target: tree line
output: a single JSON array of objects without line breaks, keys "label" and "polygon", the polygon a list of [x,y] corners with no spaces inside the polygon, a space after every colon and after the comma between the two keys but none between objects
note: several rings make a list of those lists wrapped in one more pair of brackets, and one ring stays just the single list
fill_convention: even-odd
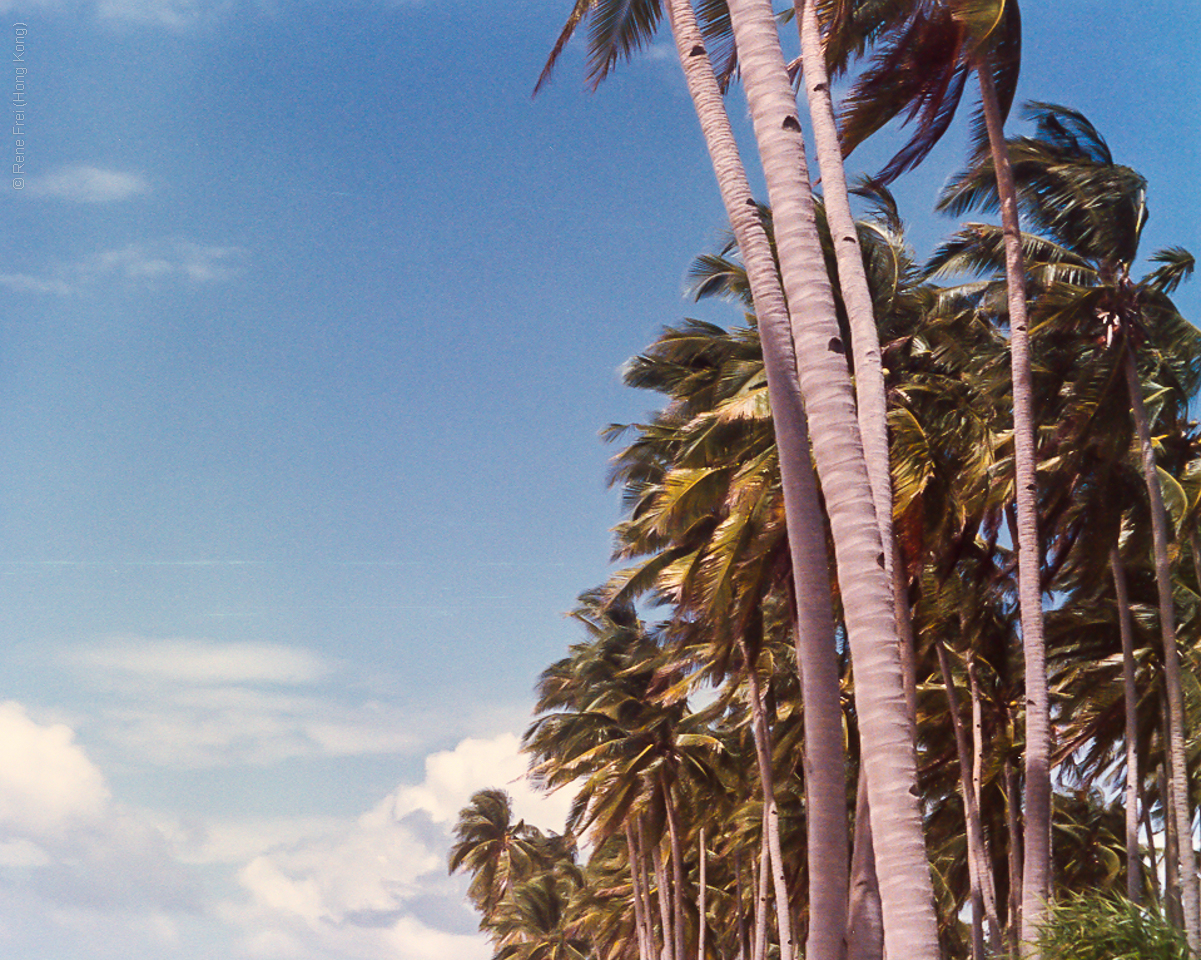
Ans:
[{"label": "tree line", "polygon": [[[614,531],[619,573],[581,596],[576,615],[587,636],[540,676],[535,719],[524,737],[536,782],[575,796],[562,834],[515,822],[504,791],[482,790],[461,814],[449,866],[472,873],[469,891],[501,960],[798,959],[1117,956],[1119,947],[1095,934],[1096,954],[1055,952],[1083,907],[1172,956],[1196,954],[1201,944],[1194,828],[1197,627],[1201,626],[1201,445],[1188,411],[1201,383],[1201,336],[1170,300],[1194,262],[1181,247],[1156,252],[1135,278],[1148,210],[1146,180],[1113,158],[1103,137],[1081,113],[1049,102],[1026,105],[1027,135],[1004,138],[1020,66],[1021,24],[1016,0],[877,0],[800,4],[779,19],[763,0],[577,0],[538,85],[581,25],[588,23],[588,77],[594,84],[669,24],[731,226],[730,242],[693,265],[696,296],[727,298],[744,316],[729,329],[693,320],[668,329],[625,369],[628,385],[660,394],[663,406],[650,421],[608,430],[626,515]],[[923,161],[953,120],[971,82],[978,103],[968,160],[938,202],[946,214],[999,213],[1000,224],[966,222],[923,264],[915,259],[888,184]],[[912,124],[912,136],[881,172],[849,189],[843,157],[896,117]],[[748,102],[768,196],[754,198],[724,104],[735,76]],[[822,195],[813,193],[794,79],[805,92]],[[786,62],[779,31],[788,18],[800,32],[801,60]],[[830,78],[855,71],[850,93],[836,112]],[[1076,896],[1084,890],[1119,896],[1103,908]]]}]

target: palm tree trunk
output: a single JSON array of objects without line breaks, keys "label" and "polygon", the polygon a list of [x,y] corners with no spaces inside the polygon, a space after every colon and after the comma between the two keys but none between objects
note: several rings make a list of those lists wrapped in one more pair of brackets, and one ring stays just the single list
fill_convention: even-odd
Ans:
[{"label": "palm tree trunk", "polygon": [[1137,693],[1133,645],[1133,627],[1126,579],[1118,548],[1114,546],[1110,555],[1111,570],[1114,583],[1123,658],[1123,672],[1126,754],[1126,830],[1127,898],[1136,904],[1142,901],[1141,859],[1139,848],[1137,721]]},{"label": "palm tree trunk", "polygon": [[866,773],[861,762],[857,787],[854,837],[851,864],[851,880],[846,939],[846,960],[882,960],[884,953],[884,935],[882,911],[870,823],[870,811],[867,792]]},{"label": "palm tree trunk", "polygon": [[[972,721],[972,769],[971,786],[977,819],[982,817],[981,810],[983,785],[984,741],[981,699],[974,658],[968,658],[967,673]],[[1000,948],[1001,938],[996,891],[992,867],[992,859],[981,822],[979,831],[981,839],[978,861],[980,865],[982,890],[979,906],[983,916],[987,917],[990,926],[989,943],[994,951]]]},{"label": "palm tree trunk", "polygon": [[699,861],[698,872],[698,949],[697,954],[698,960],[705,960],[706,953],[707,923],[706,915],[707,907],[707,861],[705,828],[703,822],[699,829],[698,852]]},{"label": "palm tree trunk", "polygon": [[[974,780],[972,754],[961,717],[949,657],[942,641],[935,638],[934,643],[946,692],[958,757],[967,831],[968,863],[974,909],[973,930],[979,925],[981,931],[986,918],[990,928],[990,938],[995,944],[999,927],[997,917],[995,892],[992,888],[990,864],[984,837]],[[982,960],[984,947],[981,941],[975,956]]]},{"label": "palm tree trunk", "polygon": [[1007,862],[1009,890],[1008,905],[1008,930],[1010,942],[1010,956],[1018,957],[1020,941],[1022,894],[1022,835],[1017,796],[1018,792],[1016,771],[1012,759],[1006,755],[1004,762],[1004,776],[1006,788],[1006,813],[1008,840]]},{"label": "palm tree trunk", "polygon": [[1173,801],[1170,812],[1175,822],[1178,841],[1180,890],[1186,939],[1193,954],[1201,951],[1201,916],[1199,912],[1197,867],[1193,844],[1185,747],[1184,709],[1180,657],[1176,634],[1171,572],[1168,554],[1168,517],[1163,501],[1147,415],[1133,355],[1127,350],[1124,362],[1126,380],[1142,458],[1144,479],[1150,501],[1155,569],[1164,664],[1164,681],[1167,704],[1167,767],[1172,789]]},{"label": "palm tree trunk", "polygon": [[1020,616],[1025,661],[1026,741],[1025,762],[1025,841],[1023,873],[1021,938],[1026,956],[1037,956],[1033,945],[1050,895],[1051,813],[1049,696],[1047,688],[1045,642],[1040,578],[1041,552],[1038,532],[1034,411],[1024,267],[1015,185],[1004,138],[1000,108],[992,77],[991,63],[986,59],[976,70],[996,177],[1005,247],[1014,412],[1015,505],[1017,514],[1018,584]]},{"label": "palm tree trunk", "polygon": [[[860,247],[857,228],[850,206],[845,167],[836,124],[816,3],[795,0],[794,6],[800,35],[804,82],[813,129],[815,150],[821,177],[827,218],[838,268],[838,279],[851,333],[858,420],[882,543],[889,547],[892,542],[892,499],[885,388],[878,331]],[[885,549],[885,569],[891,579],[893,559],[891,549]]]},{"label": "palm tree trunk", "polygon": [[741,850],[736,848],[734,853],[735,869],[737,914],[738,960],[748,960],[749,944],[746,926],[746,917],[744,908],[742,863]]},{"label": "palm tree trunk", "polygon": [[806,953],[808,960],[840,960],[846,918],[847,867],[844,751],[834,619],[829,586],[829,565],[816,480],[813,471],[807,423],[797,373],[788,311],[772,251],[751,191],[725,107],[689,0],[669,0],[668,13],[678,53],[712,161],[724,205],[747,272],[759,328],[780,464],[790,551],[793,566],[798,630],[795,636],[805,712],[809,893],[811,920]]},{"label": "palm tree trunk", "polygon": [[667,960],[680,960],[676,952],[671,906],[672,901],[669,883],[661,852],[661,843],[656,843],[653,849],[653,863],[658,891],[659,909],[662,928],[662,939],[664,944],[663,955]]},{"label": "palm tree trunk", "polygon": [[1158,860],[1154,833],[1150,817],[1150,804],[1146,801],[1145,790],[1140,789],[1140,804],[1142,824],[1148,838],[1147,842],[1149,874],[1151,881],[1153,899],[1162,911],[1164,907],[1158,872]]},{"label": "palm tree trunk", "polygon": [[669,783],[661,767],[659,781],[663,795],[670,847],[673,877],[671,898],[674,948],[671,954],[676,960],[684,960],[685,954],[684,920],[683,907],[684,889],[683,852],[676,812]]},{"label": "palm tree trunk", "polygon": [[647,917],[643,897],[644,892],[641,882],[640,860],[641,854],[635,841],[633,827],[628,817],[625,823],[625,828],[630,875],[633,898],[634,924],[636,928],[640,960],[654,960],[653,950],[648,941]]},{"label": "palm tree trunk", "polygon": [[756,886],[757,896],[756,902],[754,960],[765,960],[767,953],[767,942],[770,858],[767,833],[764,829],[762,832],[758,874]]},{"label": "palm tree trunk", "polygon": [[916,758],[903,689],[892,593],[855,413],[854,397],[815,221],[801,130],[770,4],[767,0],[731,0],[729,5],[742,75],[766,177],[800,378],[817,467],[833,533],[838,574],[856,677],[856,701],[867,757],[868,785],[885,923],[886,949],[890,957],[935,960],[939,952],[932,884],[925,851],[917,789]]},{"label": "palm tree trunk", "polygon": [[767,835],[774,889],[781,960],[793,960],[796,951],[791,919],[791,898],[787,887],[780,840],[778,808],[776,804],[769,732],[764,710],[761,690],[754,664],[750,661],[747,643],[739,640],[745,662],[752,709],[752,730],[763,796],[763,828]]}]

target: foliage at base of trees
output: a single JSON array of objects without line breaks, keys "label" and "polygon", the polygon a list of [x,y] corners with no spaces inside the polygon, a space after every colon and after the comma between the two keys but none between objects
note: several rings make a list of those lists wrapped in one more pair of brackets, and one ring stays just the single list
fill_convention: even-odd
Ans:
[{"label": "foliage at base of trees", "polygon": [[1065,893],[1051,906],[1047,920],[1040,930],[1038,945],[1043,960],[1188,960],[1190,955],[1183,932],[1175,927],[1156,909],[1139,905],[1121,897]]}]

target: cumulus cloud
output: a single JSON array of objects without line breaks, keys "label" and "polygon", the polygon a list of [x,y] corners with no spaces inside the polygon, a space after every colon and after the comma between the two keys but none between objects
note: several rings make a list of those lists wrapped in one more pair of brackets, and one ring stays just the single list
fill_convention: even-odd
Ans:
[{"label": "cumulus cloud", "polygon": [[22,706],[14,702],[0,703],[0,825],[7,836],[29,841],[70,825],[95,819],[109,802],[110,796],[101,774],[74,741],[74,731],[62,724],[40,726],[29,718]]},{"label": "cumulus cloud", "polygon": [[61,167],[43,176],[30,179],[25,187],[30,195],[56,198],[79,203],[99,203],[121,201],[149,192],[150,186],[140,175],[81,164]]},{"label": "cumulus cloud", "polygon": [[227,917],[249,931],[241,946],[248,955],[273,960],[288,957],[352,957],[367,960],[430,960],[452,956],[465,960],[486,958],[490,952],[483,938],[470,932],[476,922],[463,905],[463,878],[447,878],[445,865],[457,813],[477,790],[491,786],[505,787],[514,798],[515,815],[552,828],[562,825],[569,800],[565,797],[547,798],[532,791],[522,776],[526,768],[516,736],[505,734],[489,739],[470,739],[427,758],[423,782],[400,786],[349,826],[254,857],[237,875],[249,901],[227,907]]},{"label": "cumulus cloud", "polygon": [[492,787],[504,788],[511,796],[516,816],[547,829],[562,830],[570,805],[570,795],[565,791],[547,795],[535,790],[526,778],[528,758],[520,752],[519,738],[512,734],[503,734],[490,739],[466,738],[452,750],[435,753],[425,760],[425,780],[418,786],[399,788],[385,803],[393,803],[392,816],[399,818],[415,811],[423,811],[439,824],[452,824],[473,793],[481,789]]},{"label": "cumulus cloud", "polygon": [[24,930],[29,917],[53,925],[54,918],[116,912],[143,922],[148,917],[194,912],[199,906],[198,891],[192,879],[172,856],[164,836],[142,818],[114,802],[104,777],[75,740],[74,731],[62,724],[42,724],[31,718],[23,706],[9,701],[0,705],[0,925],[11,936],[35,935],[36,929]]}]

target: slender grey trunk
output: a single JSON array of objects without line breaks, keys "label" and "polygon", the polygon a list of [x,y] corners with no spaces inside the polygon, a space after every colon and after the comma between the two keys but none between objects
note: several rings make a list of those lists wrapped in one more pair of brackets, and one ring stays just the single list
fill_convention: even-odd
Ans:
[{"label": "slender grey trunk", "polygon": [[637,934],[640,960],[654,960],[653,947],[647,938],[647,917],[643,899],[644,891],[641,881],[640,861],[641,853],[635,840],[633,827],[628,817],[625,823],[625,828],[633,902],[634,921]]},{"label": "slender grey trunk", "polygon": [[1184,922],[1179,871],[1179,845],[1177,841],[1177,823],[1171,812],[1174,808],[1173,783],[1166,770],[1166,747],[1165,756],[1158,770],[1157,776],[1164,820],[1164,835],[1165,913],[1171,923],[1178,927],[1182,927]]},{"label": "slender grey trunk", "polygon": [[1164,682],[1167,704],[1167,761],[1173,801],[1169,812],[1175,822],[1179,849],[1179,872],[1184,928],[1190,950],[1195,954],[1201,951],[1201,917],[1199,913],[1197,868],[1192,836],[1185,740],[1184,709],[1180,656],[1176,632],[1171,572],[1168,551],[1168,518],[1162,495],[1147,414],[1133,356],[1127,347],[1124,369],[1141,454],[1144,478],[1150,502],[1154,559],[1164,666]]},{"label": "slender grey trunk", "polygon": [[1017,526],[1019,608],[1025,660],[1026,751],[1025,756],[1025,840],[1022,897],[1022,947],[1024,956],[1037,957],[1035,941],[1050,894],[1051,826],[1050,741],[1049,702],[1040,575],[1041,557],[1037,511],[1035,423],[1024,266],[1015,186],[1002,127],[999,102],[992,79],[991,63],[986,59],[975,66],[997,182],[1005,249],[1014,409],[1015,491]]},{"label": "slender grey trunk", "polygon": [[672,915],[674,926],[674,944],[673,957],[677,960],[685,960],[685,941],[683,908],[684,890],[683,851],[672,793],[665,775],[661,768],[660,773],[660,785],[663,793],[670,845],[673,875],[672,892]]},{"label": "slender grey trunk", "polygon": [[747,960],[747,956],[749,944],[744,903],[742,857],[740,849],[736,849],[734,854],[737,906],[738,960]]},{"label": "slender grey trunk", "polygon": [[996,943],[999,926],[996,911],[996,900],[975,787],[972,753],[960,714],[957,694],[949,656],[941,640],[935,639],[934,643],[946,692],[959,763],[961,790],[963,796],[967,834],[968,862],[974,912],[974,931],[978,925],[981,932],[981,938],[976,955],[979,960],[983,957],[982,929],[986,918],[990,928],[990,939]]},{"label": "slender grey trunk", "polygon": [[663,861],[661,850],[661,843],[656,843],[653,849],[653,863],[658,891],[659,909],[662,928],[663,956],[668,960],[679,960],[676,949],[671,909],[672,897],[667,874]]},{"label": "slender grey trunk", "polygon": [[706,952],[707,928],[706,912],[707,908],[707,857],[704,824],[699,827],[699,838],[698,842],[699,852],[698,881],[699,885],[697,906],[698,910],[698,960],[705,960]]},{"label": "slender grey trunk", "polygon": [[755,928],[754,960],[765,960],[767,952],[767,940],[770,863],[767,832],[764,828],[762,835],[756,887],[757,893],[756,905]]},{"label": "slender grey trunk", "polygon": [[[878,332],[855,221],[851,210],[844,163],[834,112],[816,3],[795,0],[794,5],[801,43],[804,83],[813,129],[815,149],[821,176],[827,218],[838,269],[838,280],[850,327],[854,365],[856,406],[871,490],[882,541],[886,546],[892,546],[892,496],[886,410],[886,395]],[[892,578],[893,550],[885,549],[885,572]]]},{"label": "slender grey trunk", "polygon": [[1114,583],[1123,658],[1123,680],[1125,719],[1126,787],[1126,832],[1127,896],[1133,903],[1140,903],[1142,898],[1141,860],[1139,846],[1137,720],[1137,691],[1134,656],[1133,627],[1126,579],[1118,548],[1114,546],[1110,555],[1111,570]]},{"label": "slender grey trunk", "polygon": [[776,906],[777,925],[781,960],[792,960],[795,955],[795,943],[791,920],[791,900],[786,882],[779,831],[779,818],[775,795],[771,753],[771,741],[763,705],[762,694],[754,664],[750,660],[746,642],[739,640],[747,668],[747,676],[752,709],[752,730],[763,795],[763,828],[767,836]]},{"label": "slender grey trunk", "polygon": [[847,869],[844,752],[834,621],[829,585],[829,562],[804,407],[802,402],[788,310],[775,260],[755,203],[719,89],[689,0],[669,0],[668,16],[685,77],[714,167],[722,200],[747,272],[759,328],[780,464],[796,596],[798,662],[808,665],[801,678],[805,717],[805,755],[807,782],[813,784],[807,803],[811,921],[807,960],[838,960],[846,912]]},{"label": "slender grey trunk", "polygon": [[1147,837],[1148,863],[1154,901],[1162,910],[1163,900],[1158,875],[1158,860],[1154,834],[1150,817],[1150,805],[1147,801],[1142,783],[1140,781],[1140,798],[1141,818]]},{"label": "slender grey trunk", "polygon": [[1008,929],[1010,944],[1010,956],[1015,957],[1019,955],[1020,939],[1022,895],[1022,865],[1021,852],[1023,845],[1021,824],[1019,814],[1017,775],[1012,759],[1007,756],[1004,762],[1004,776],[1006,787],[1006,814],[1008,838],[1007,863],[1009,888],[1008,905]]}]

